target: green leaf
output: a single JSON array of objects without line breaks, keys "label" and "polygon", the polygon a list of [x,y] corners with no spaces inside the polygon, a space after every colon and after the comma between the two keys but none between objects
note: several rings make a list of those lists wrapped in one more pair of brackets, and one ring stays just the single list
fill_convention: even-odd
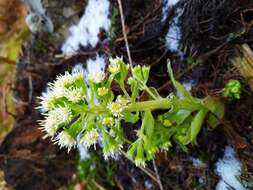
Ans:
[{"label": "green leaf", "polygon": [[180,93],[184,98],[193,99],[193,98],[190,93],[191,92],[188,92],[184,86],[177,81],[175,80],[171,66],[171,65],[169,62],[167,65],[168,73],[172,82],[178,93]]},{"label": "green leaf", "polygon": [[149,76],[150,68],[150,66],[143,66],[142,69],[143,83],[146,84],[148,80]]},{"label": "green leaf", "polygon": [[207,120],[208,125],[213,129],[217,127],[220,123],[220,122],[217,118],[217,117],[210,113],[209,114]]},{"label": "green leaf", "polygon": [[203,102],[204,102],[205,107],[214,114],[221,119],[223,118],[224,114],[224,103],[218,99],[216,98],[210,97],[210,96],[206,98],[205,98]]},{"label": "green leaf", "polygon": [[210,97],[208,97],[204,99],[204,104],[208,109],[211,113],[209,115],[207,119],[208,124],[213,128],[218,127],[216,126],[220,124],[220,120],[224,117],[225,108],[224,107],[224,103],[218,99]]},{"label": "green leaf", "polygon": [[134,102],[139,95],[140,89],[138,82],[132,77],[131,76],[128,80],[128,84],[130,85],[132,94],[131,95],[131,101]]},{"label": "green leaf", "polygon": [[128,148],[127,154],[130,159],[134,159],[136,156],[137,152],[138,142],[140,140],[136,140],[135,142],[131,144],[129,150]]},{"label": "green leaf", "polygon": [[155,123],[154,132],[151,140],[156,147],[162,147],[164,150],[165,146],[163,145],[170,145],[170,139],[177,131],[177,127],[171,126],[173,127],[165,127],[160,121],[156,120]]},{"label": "green leaf", "polygon": [[191,123],[190,130],[190,142],[187,143],[189,143],[196,139],[197,136],[200,131],[202,125],[205,117],[208,111],[207,109],[203,109],[199,110],[195,117],[193,119]]},{"label": "green leaf", "polygon": [[187,110],[181,109],[175,112],[168,112],[163,115],[163,119],[167,119],[171,121],[171,122],[175,122],[178,125],[182,124],[185,120],[192,112]]},{"label": "green leaf", "polygon": [[122,141],[124,139],[124,135],[123,128],[122,129],[120,121],[116,120],[118,121],[115,121],[115,125],[110,127],[116,135],[115,136],[118,141]]},{"label": "green leaf", "polygon": [[150,110],[146,110],[144,114],[143,123],[144,130],[145,134],[148,138],[151,137],[152,137],[154,129],[154,119]]},{"label": "green leaf", "polygon": [[137,111],[136,114],[133,114],[129,112],[123,112],[123,116],[125,117],[123,117],[126,122],[133,123],[133,124],[137,122],[139,119],[139,114]]},{"label": "green leaf", "polygon": [[177,142],[181,144],[182,145],[187,145],[190,140],[190,134],[191,128],[190,128],[193,118],[191,115],[180,125],[176,126],[176,131],[177,129],[175,136],[174,135],[176,142]]},{"label": "green leaf", "polygon": [[76,138],[76,136],[80,133],[82,129],[82,125],[79,123],[81,123],[81,119],[79,117],[77,120],[69,125],[69,127],[64,129],[66,132],[74,138]]}]

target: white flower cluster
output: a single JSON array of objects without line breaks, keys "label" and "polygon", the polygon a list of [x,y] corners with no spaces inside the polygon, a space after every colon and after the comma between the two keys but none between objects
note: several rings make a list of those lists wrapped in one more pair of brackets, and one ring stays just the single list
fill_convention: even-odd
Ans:
[{"label": "white flower cluster", "polygon": [[49,88],[48,92],[44,93],[43,93],[41,97],[39,97],[40,101],[40,106],[37,108],[40,108],[45,111],[54,110],[57,99],[62,98],[60,97],[65,97],[70,101],[76,103],[82,99],[83,95],[81,89],[77,88],[72,88],[72,85],[77,81],[84,81],[84,76],[83,72],[80,72],[71,74],[67,72],[63,75],[59,75],[53,83],[49,83]]},{"label": "white flower cluster", "polygon": [[44,121],[43,119],[40,123],[41,127],[42,125],[42,130],[46,132],[47,133],[45,136],[45,137],[50,136],[48,137],[53,137],[56,133],[59,127],[63,124],[65,124],[71,121],[72,117],[72,115],[69,109],[65,107],[59,107],[44,114],[46,117]]},{"label": "white flower cluster", "polygon": [[73,118],[72,112],[71,110],[62,99],[66,100],[66,98],[69,102],[76,103],[80,102],[85,95],[82,90],[77,84],[82,84],[84,81],[84,76],[83,72],[78,72],[71,74],[67,72],[63,75],[59,75],[54,82],[49,84],[49,88],[48,92],[43,94],[40,98],[40,104],[39,108],[41,108],[44,112],[45,119],[40,121],[41,129],[47,134],[43,137],[50,137],[58,144],[62,147],[66,147],[70,152],[70,149],[76,145],[76,139],[70,135],[67,130],[60,130],[65,126],[70,123]]}]

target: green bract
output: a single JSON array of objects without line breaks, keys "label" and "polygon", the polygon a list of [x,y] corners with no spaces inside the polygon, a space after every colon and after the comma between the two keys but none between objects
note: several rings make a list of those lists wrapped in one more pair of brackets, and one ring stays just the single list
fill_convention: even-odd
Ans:
[{"label": "green bract", "polygon": [[239,81],[237,80],[229,80],[229,81],[226,85],[223,90],[223,96],[226,97],[238,99],[240,99],[241,87],[241,85]]},{"label": "green bract", "polygon": [[[102,139],[103,151],[105,158],[111,157],[120,152],[124,144],[127,151],[127,155],[131,159],[139,166],[145,166],[146,161],[152,160],[156,152],[160,150],[168,150],[172,145],[172,141],[185,145],[194,142],[202,127],[205,118],[210,127],[216,127],[224,114],[224,106],[220,101],[211,97],[200,99],[193,97],[179,82],[174,79],[173,73],[170,64],[168,64],[168,70],[170,78],[175,88],[182,95],[182,99],[171,93],[165,98],[160,96],[158,92],[153,88],[147,86],[150,71],[150,67],[138,65],[131,69],[120,57],[115,59],[110,59],[110,64],[108,68],[108,77],[102,72],[97,73],[97,76],[89,75],[85,78],[83,73],[68,74],[62,75],[57,77],[55,82],[49,84],[50,89],[48,93],[41,97],[41,107],[45,111],[45,119],[40,122],[42,128],[48,136],[62,147],[70,149],[76,146],[78,142],[88,148],[96,144],[98,139]],[[123,128],[126,123],[136,123],[141,120],[141,128],[136,127],[136,138],[134,142],[129,141],[125,136]],[[116,96],[111,89],[111,85],[113,81],[117,82],[122,90],[122,94]],[[137,101],[141,91],[146,91],[149,95],[145,101]],[[153,112],[156,110],[164,110],[164,113],[154,117]],[[124,85],[127,83],[131,89],[128,93]]]}]

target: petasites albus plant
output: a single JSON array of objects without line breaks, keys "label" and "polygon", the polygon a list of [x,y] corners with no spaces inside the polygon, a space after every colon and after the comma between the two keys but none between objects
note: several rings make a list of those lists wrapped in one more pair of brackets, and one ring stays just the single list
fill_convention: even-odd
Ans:
[{"label": "petasites albus plant", "polygon": [[[174,79],[170,63],[168,66],[168,71],[171,81],[178,93],[182,94],[179,99],[173,92],[166,97],[161,97],[155,88],[146,86],[149,78],[150,67],[138,65],[132,68],[124,62],[122,58],[118,58],[110,59],[110,64],[106,72],[101,71],[85,76],[83,72],[69,74],[59,75],[53,83],[49,83],[49,92],[40,98],[41,99],[40,106],[44,111],[45,118],[40,123],[41,127],[46,134],[45,136],[50,138],[61,147],[65,147],[69,150],[80,143],[88,148],[94,145],[100,140],[102,143],[104,158],[112,157],[124,150],[127,150],[127,154],[130,159],[134,161],[137,166],[145,166],[146,161],[150,161],[159,150],[168,150],[174,142],[184,146],[195,141],[196,138],[199,133],[204,122],[212,127],[216,127],[222,118],[224,113],[224,105],[216,98],[208,97],[201,99],[193,97],[179,82]],[[136,124],[136,137],[133,142],[126,138],[123,128],[126,127],[126,123]],[[116,82],[122,90],[122,94],[117,95],[111,90],[112,82]],[[145,101],[140,101],[138,96],[145,90],[148,95]],[[161,111],[153,114],[157,110]]]}]

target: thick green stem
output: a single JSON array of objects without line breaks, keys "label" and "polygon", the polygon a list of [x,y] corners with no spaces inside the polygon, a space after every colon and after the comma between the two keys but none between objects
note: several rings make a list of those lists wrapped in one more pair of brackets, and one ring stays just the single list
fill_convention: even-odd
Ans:
[{"label": "thick green stem", "polygon": [[[140,102],[137,102],[129,104],[124,110],[125,111],[132,112],[143,111],[148,109],[152,110],[161,109],[167,109],[171,108],[172,104],[172,102],[168,99],[164,98],[160,98],[160,99],[153,100]],[[76,110],[74,111],[81,112],[97,114],[102,114],[107,113],[109,112],[108,108],[107,108],[103,106],[92,106],[90,107],[78,107],[72,108]]]},{"label": "thick green stem", "polygon": [[171,101],[165,98],[159,98],[161,99],[146,101],[133,103],[128,105],[124,110],[125,111],[131,112],[142,111],[148,109],[152,110],[159,109],[169,109],[172,105]]}]

